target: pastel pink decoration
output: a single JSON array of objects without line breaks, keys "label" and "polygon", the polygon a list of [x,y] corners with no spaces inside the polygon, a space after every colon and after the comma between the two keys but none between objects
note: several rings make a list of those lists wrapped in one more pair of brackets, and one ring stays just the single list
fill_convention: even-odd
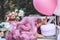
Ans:
[{"label": "pastel pink decoration", "polygon": [[45,24],[47,25],[42,25],[41,27],[41,31],[44,36],[51,36],[56,35],[56,26],[53,24]]},{"label": "pastel pink decoration", "polygon": [[52,15],[55,10],[57,4],[57,0],[33,0],[33,3],[34,7],[39,13],[50,16],[51,15]]},{"label": "pastel pink decoration", "polygon": [[60,0],[57,0],[57,6],[54,12],[55,15],[60,16]]},{"label": "pastel pink decoration", "polygon": [[21,35],[19,35],[25,39],[23,40],[37,40],[35,35],[37,31],[37,27],[35,26],[35,22],[33,18],[31,17],[24,17],[20,23],[19,22],[19,27],[21,30]]}]

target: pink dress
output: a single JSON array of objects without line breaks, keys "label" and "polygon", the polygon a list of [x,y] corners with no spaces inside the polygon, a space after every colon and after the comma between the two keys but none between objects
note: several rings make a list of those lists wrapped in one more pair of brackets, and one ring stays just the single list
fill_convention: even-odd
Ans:
[{"label": "pink dress", "polygon": [[20,37],[17,36],[20,35],[20,31],[21,30],[17,29],[17,26],[18,22],[12,21],[8,22],[13,26],[10,27],[13,27],[12,30],[9,31],[6,35],[6,40],[20,40]]},{"label": "pink dress", "polygon": [[37,25],[36,27],[35,23],[36,25],[35,18],[31,17],[24,17],[20,22],[10,21],[10,22],[13,27],[13,28],[6,36],[6,40],[37,40],[37,37],[35,36],[37,32]]},{"label": "pink dress", "polygon": [[20,35],[23,39],[24,40],[37,40],[36,36],[35,36],[37,32],[37,27],[35,26],[35,22],[33,18],[31,17],[24,17],[23,19],[19,24],[19,28],[21,28],[21,35]]}]

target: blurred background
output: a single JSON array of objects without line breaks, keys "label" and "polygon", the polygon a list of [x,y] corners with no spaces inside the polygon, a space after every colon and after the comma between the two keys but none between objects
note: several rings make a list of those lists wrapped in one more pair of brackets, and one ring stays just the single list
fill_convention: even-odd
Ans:
[{"label": "blurred background", "polygon": [[[0,0],[0,21],[3,21],[4,18],[7,11],[8,13],[9,10],[14,11],[15,9],[19,9],[17,10],[21,9],[24,10],[25,14],[25,16],[28,16],[30,14],[37,14],[41,15],[43,14],[38,13],[34,8],[33,5],[33,0]],[[43,16],[44,16],[45,15],[43,15]]]}]

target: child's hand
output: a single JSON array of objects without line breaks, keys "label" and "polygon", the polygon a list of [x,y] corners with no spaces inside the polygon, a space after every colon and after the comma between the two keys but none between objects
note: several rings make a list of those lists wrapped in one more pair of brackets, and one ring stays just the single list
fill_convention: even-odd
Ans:
[{"label": "child's hand", "polygon": [[2,32],[0,32],[0,37],[3,37],[4,35],[4,33]]},{"label": "child's hand", "polygon": [[37,32],[36,37],[38,38],[40,38],[45,37],[41,34],[38,34]]},{"label": "child's hand", "polygon": [[46,23],[47,25],[47,19],[48,21],[47,17],[47,15],[43,21],[45,25]]},{"label": "child's hand", "polygon": [[48,24],[47,23],[47,15],[46,18],[36,26],[40,27],[42,25]]},{"label": "child's hand", "polygon": [[7,17],[6,21],[9,21],[9,17]]}]

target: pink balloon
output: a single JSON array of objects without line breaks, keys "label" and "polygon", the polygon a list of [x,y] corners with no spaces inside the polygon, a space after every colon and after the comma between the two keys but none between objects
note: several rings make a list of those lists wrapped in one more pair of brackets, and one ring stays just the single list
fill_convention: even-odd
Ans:
[{"label": "pink balloon", "polygon": [[40,13],[45,14],[43,15],[48,15],[48,16],[53,14],[53,13],[55,10],[57,4],[57,0],[33,0],[33,4],[36,10]]},{"label": "pink balloon", "polygon": [[54,12],[55,15],[60,16],[60,0],[57,1],[57,6]]}]

